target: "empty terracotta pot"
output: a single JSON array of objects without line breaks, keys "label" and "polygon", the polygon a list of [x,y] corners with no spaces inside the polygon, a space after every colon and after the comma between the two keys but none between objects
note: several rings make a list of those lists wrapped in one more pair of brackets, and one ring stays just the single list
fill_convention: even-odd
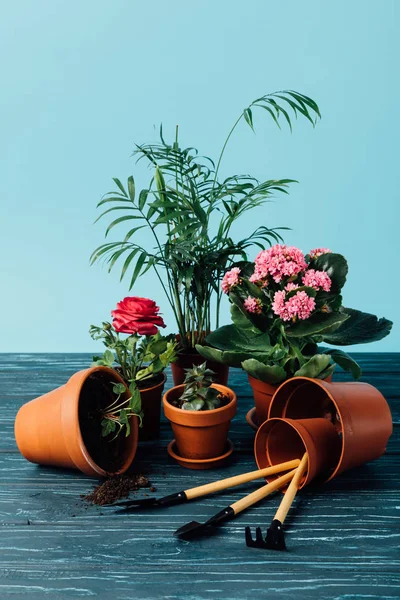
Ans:
[{"label": "empty terracotta pot", "polygon": [[[295,420],[290,419],[272,418],[263,423],[258,430],[255,440],[254,449],[257,465],[261,469],[293,459],[301,459],[306,451],[308,455],[308,468],[300,487],[308,484],[319,475],[324,479],[328,478],[331,471],[336,464],[340,453],[341,445],[340,438],[333,424],[322,418]],[[267,479],[271,481],[278,476],[274,475]]]},{"label": "empty terracotta pot", "polygon": [[198,459],[208,459],[223,455],[226,450],[227,438],[231,420],[236,413],[237,399],[236,395],[230,388],[217,384],[211,386],[230,398],[230,402],[225,406],[213,410],[195,411],[183,410],[172,405],[169,401],[179,398],[183,393],[185,386],[179,385],[167,391],[163,398],[164,415],[169,419],[172,427],[178,452],[183,458]]},{"label": "empty terracotta pot", "polygon": [[[248,374],[248,379],[253,391],[254,399],[256,410],[257,420],[260,425],[263,422],[268,419],[270,405],[274,394],[280,385],[273,385],[264,382],[249,375]],[[326,381],[332,381],[332,376],[330,375]]]},{"label": "empty terracotta pot", "polygon": [[376,388],[366,383],[353,382],[345,383],[335,383],[302,377],[297,377],[283,383],[274,394],[269,411],[269,416],[296,419],[318,418],[322,417],[331,422],[339,433],[341,438],[341,452],[336,465],[329,479],[347,470],[378,458],[384,453],[389,438],[392,432],[392,420],[389,407],[384,397]]},{"label": "empty terracotta pot", "polygon": [[[131,417],[131,434],[127,437],[123,434],[111,443],[108,438],[101,437],[100,425],[91,428],[89,415],[94,403],[111,400],[112,382],[124,383],[122,378],[112,369],[102,366],[97,366],[74,374],[66,384],[23,405],[18,412],[15,423],[15,438],[20,451],[26,459],[34,463],[78,469],[89,475],[100,476],[122,473],[131,465],[136,451],[138,440],[138,417]],[[128,398],[130,394],[128,388],[122,399]]]},{"label": "empty terracotta pot", "polygon": [[165,373],[163,374],[161,382],[154,386],[140,389],[143,417],[143,423],[141,428],[139,428],[139,441],[146,441],[158,439],[160,435],[160,424],[161,408],[162,394],[166,379]]}]

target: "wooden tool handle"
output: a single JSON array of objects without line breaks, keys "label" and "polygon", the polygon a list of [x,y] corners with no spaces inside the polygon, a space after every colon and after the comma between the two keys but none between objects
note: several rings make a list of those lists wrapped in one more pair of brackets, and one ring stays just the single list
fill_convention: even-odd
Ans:
[{"label": "wooden tool handle", "polygon": [[286,492],[278,509],[275,515],[274,519],[279,521],[283,523],[292,504],[297,492],[301,482],[301,478],[302,478],[307,468],[308,464],[308,455],[309,454],[305,453]]},{"label": "wooden tool handle", "polygon": [[185,494],[188,500],[189,500],[222,490],[242,484],[274,474],[298,467],[300,463],[300,459],[295,459],[290,461],[272,466],[261,470],[257,470],[228,478],[186,490],[185,489]]},{"label": "wooden tool handle", "polygon": [[297,470],[293,470],[257,490],[231,505],[231,507],[236,515],[256,503],[281,487],[287,483],[292,479],[295,474]]}]

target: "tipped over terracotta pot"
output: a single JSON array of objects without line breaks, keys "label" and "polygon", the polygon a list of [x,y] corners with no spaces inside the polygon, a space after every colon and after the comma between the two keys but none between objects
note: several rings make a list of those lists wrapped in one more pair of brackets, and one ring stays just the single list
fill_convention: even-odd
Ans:
[{"label": "tipped over terracotta pot", "polygon": [[[255,440],[254,447],[255,456],[258,467],[262,469],[294,459],[301,459],[306,451],[308,455],[308,466],[307,471],[302,480],[300,488],[308,484],[319,475],[324,479],[329,478],[330,473],[336,464],[340,453],[341,445],[340,438],[333,424],[322,418],[295,420],[290,419],[272,418],[263,423],[258,430]],[[279,476],[273,475],[266,480],[271,481]]]},{"label": "tipped over terracotta pot", "polygon": [[[74,374],[66,384],[23,405],[18,412],[15,423],[15,438],[20,451],[26,459],[34,463],[77,469],[88,475],[103,476],[125,472],[131,464],[135,455],[138,441],[138,417],[130,417],[131,434],[126,438],[124,432],[111,442],[109,437],[101,437],[101,423],[90,415],[99,408],[107,406],[113,399],[112,390],[113,383],[124,383],[123,379],[112,369],[102,366],[97,366]],[[126,392],[120,396],[123,401],[131,395],[127,387]]]},{"label": "tipped over terracotta pot", "polygon": [[[248,379],[253,391],[254,400],[255,404],[257,421],[259,425],[268,419],[269,411],[273,396],[279,387],[279,385],[273,385],[262,381],[248,374]],[[332,381],[332,376],[331,374],[326,381]]]},{"label": "tipped over terracotta pot", "polygon": [[174,435],[178,452],[180,456],[191,459],[204,460],[217,457],[223,455],[227,445],[227,438],[231,420],[236,415],[237,398],[235,393],[228,387],[217,384],[211,386],[229,398],[228,404],[216,409],[195,411],[178,408],[172,405],[171,401],[180,397],[185,389],[185,385],[179,385],[166,392],[163,399],[164,415],[169,419]]},{"label": "tipped over terracotta pot", "polygon": [[336,464],[329,478],[331,479],[344,471],[379,458],[385,451],[388,440],[392,432],[392,419],[389,407],[384,397],[376,388],[369,384],[356,382],[340,383],[335,383],[303,377],[297,377],[283,383],[276,392],[272,400],[269,411],[269,417],[280,417],[290,419],[298,419],[323,418],[330,421],[339,433],[341,440],[341,451]]}]

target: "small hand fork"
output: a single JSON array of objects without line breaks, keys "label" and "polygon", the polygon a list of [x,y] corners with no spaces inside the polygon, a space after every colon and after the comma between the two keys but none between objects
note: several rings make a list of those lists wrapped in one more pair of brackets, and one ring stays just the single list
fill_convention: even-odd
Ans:
[{"label": "small hand fork", "polygon": [[256,540],[252,538],[250,527],[246,527],[245,532],[246,545],[249,547],[254,547],[266,549],[283,550],[287,550],[282,525],[293,502],[299,488],[303,475],[307,468],[308,462],[308,454],[305,453],[282,500],[269,529],[267,530],[267,534],[264,540],[260,527],[256,527]]}]

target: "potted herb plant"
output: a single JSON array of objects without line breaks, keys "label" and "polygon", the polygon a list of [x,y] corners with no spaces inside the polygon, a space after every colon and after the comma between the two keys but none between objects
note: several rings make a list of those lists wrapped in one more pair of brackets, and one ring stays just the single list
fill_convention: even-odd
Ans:
[{"label": "potted herb plant", "polygon": [[99,476],[113,475],[125,472],[131,464],[135,455],[138,441],[138,419],[140,415],[140,399],[130,393],[122,378],[113,370],[104,366],[95,367],[75,373],[66,384],[23,405],[17,415],[15,423],[15,437],[19,450],[27,460],[40,464],[79,469],[88,475]]},{"label": "potted herb plant", "polygon": [[[278,229],[272,229],[263,224],[240,239],[233,239],[232,227],[245,213],[263,205],[277,192],[286,192],[291,179],[259,181],[250,175],[233,175],[221,179],[220,170],[226,147],[233,133],[242,120],[253,130],[253,112],[258,111],[271,117],[279,127],[283,119],[292,129],[292,116],[303,116],[314,125],[320,114],[317,104],[309,97],[293,91],[281,91],[257,98],[238,116],[225,141],[217,161],[199,155],[195,148],[180,148],[177,127],[174,142],[166,143],[160,127],[160,143],[136,145],[134,153],[140,161],[145,159],[152,173],[149,185],[136,194],[134,177],[129,176],[126,187],[115,177],[116,190],[105,195],[98,205],[103,211],[98,218],[113,217],[105,232],[106,238],[115,227],[128,226],[122,238],[103,244],[92,253],[91,263],[102,260],[109,264],[109,272],[118,261],[122,261],[121,279],[130,271],[129,290],[133,287],[138,277],[153,268],[175,316],[180,347],[178,360],[172,365],[175,386],[184,381],[184,369],[205,360],[197,353],[196,344],[205,344],[205,339],[213,329],[218,328],[221,297],[220,282],[225,271],[239,258],[247,261],[247,251],[254,246],[263,246],[282,240]],[[208,364],[216,371],[216,379],[221,383],[227,383],[228,369],[226,364],[212,361]],[[141,230],[148,232],[146,243],[140,238]]]},{"label": "potted herb plant", "polygon": [[[159,438],[160,424],[161,399],[166,377],[164,372],[167,366],[176,359],[176,349],[177,343],[174,337],[161,335],[158,328],[166,326],[159,312],[159,308],[153,300],[140,297],[127,297],[118,303],[116,309],[112,311],[113,323],[103,322],[100,327],[92,325],[90,329],[90,335],[95,340],[101,340],[107,348],[103,355],[93,357],[93,366],[100,365],[112,368],[120,375],[128,387],[135,402],[141,406],[143,421],[139,434],[140,440],[150,440]],[[106,426],[111,433],[118,428],[118,420],[110,419]]]},{"label": "potted herb plant", "polygon": [[328,380],[337,364],[358,379],[362,373],[360,367],[349,355],[338,349],[324,347],[319,344],[347,345],[374,341],[384,338],[390,331],[392,322],[384,318],[378,320],[376,316],[342,306],[341,292],[347,276],[348,266],[345,258],[325,248],[313,249],[306,257],[298,248],[277,244],[271,248],[260,252],[253,263],[243,263],[234,267],[225,274],[222,283],[222,289],[232,302],[231,311],[233,324],[224,326],[209,334],[206,339],[209,346],[197,345],[197,351],[206,358],[232,366],[241,367],[247,372],[253,389],[259,423],[266,419],[271,398],[278,385],[290,377],[300,376]]},{"label": "potted herb plant", "polygon": [[[213,373],[204,362],[188,370],[185,379],[185,383],[174,387],[165,393],[163,400],[164,413],[171,423],[175,439],[176,453],[171,455],[176,456],[181,464],[190,468],[208,468],[217,464],[231,452],[227,447],[227,439],[230,423],[236,412],[237,399],[235,393],[229,388],[220,384],[213,383]],[[173,447],[170,443],[169,450]]]}]

